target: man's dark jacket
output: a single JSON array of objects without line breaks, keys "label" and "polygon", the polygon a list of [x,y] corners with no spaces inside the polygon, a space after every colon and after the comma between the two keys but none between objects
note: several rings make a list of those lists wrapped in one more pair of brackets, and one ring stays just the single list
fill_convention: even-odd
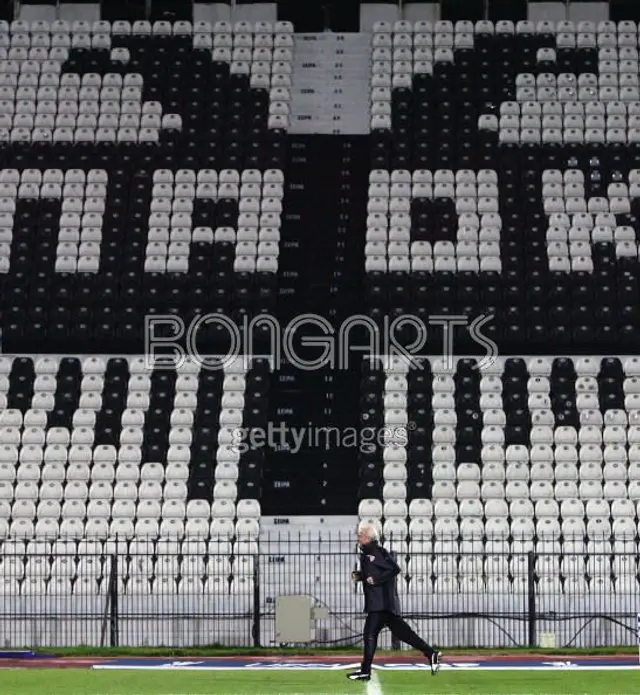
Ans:
[{"label": "man's dark jacket", "polygon": [[[396,615],[400,615],[400,607],[396,584],[396,577],[402,572],[389,552],[376,542],[361,547],[360,566],[360,572],[364,594],[365,602],[364,612],[387,611]],[[368,577],[373,579],[373,585],[367,582]]]}]

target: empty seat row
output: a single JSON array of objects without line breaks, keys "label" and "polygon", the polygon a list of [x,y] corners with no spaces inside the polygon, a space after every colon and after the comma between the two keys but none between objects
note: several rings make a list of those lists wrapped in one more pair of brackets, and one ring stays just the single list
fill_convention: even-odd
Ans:
[{"label": "empty seat row", "polygon": [[[35,538],[64,539],[104,539],[119,537],[128,539],[139,538],[152,538],[165,537],[177,539],[204,539],[212,537],[221,537],[229,539],[235,536],[242,537],[245,528],[244,524],[234,525],[232,521],[225,525],[224,519],[214,519],[209,523],[206,519],[187,520],[172,518],[159,520],[146,518],[135,521],[123,518],[112,519],[96,518],[84,520],[74,518],[58,520],[46,518],[35,522],[31,519],[19,518],[10,522],[5,519],[0,519],[0,538],[29,539]],[[255,538],[253,524],[246,537],[250,539]]]},{"label": "empty seat row", "polygon": [[528,517],[513,517],[508,524],[504,518],[490,518],[486,520],[473,516],[458,519],[451,516],[442,516],[431,521],[423,518],[414,520],[409,524],[401,518],[390,518],[385,520],[383,531],[387,536],[421,538],[427,540],[431,538],[441,542],[454,541],[458,539],[511,538],[515,540],[530,540],[535,537],[541,540],[557,540],[561,537],[565,540],[583,540],[587,538],[595,540],[636,540],[639,528],[636,521],[630,517],[618,517],[611,523],[607,517],[593,517],[586,522],[576,517],[570,517],[561,523],[557,518],[549,516],[538,517],[537,521]]},{"label": "empty seat row", "polygon": [[59,19],[52,22],[43,19],[30,22],[25,20],[3,21],[0,25],[0,34],[29,34],[33,36],[40,34],[76,34],[80,33],[109,34],[116,36],[128,36],[132,34],[138,37],[147,35],[164,36],[187,36],[192,33],[199,34],[221,33],[264,34],[275,33],[293,34],[293,25],[286,21],[271,22],[261,21],[256,22],[240,21],[233,23],[226,21],[211,22],[203,21],[192,22],[186,21],[169,22],[160,20],[153,22],[142,20],[131,22],[124,20],[109,21],[101,20],[92,22],[85,20],[68,21]]},{"label": "empty seat row", "polygon": [[116,136],[122,138],[126,135],[130,135],[132,130],[180,130],[182,126],[182,120],[174,114],[163,116],[156,114],[144,114],[104,113],[97,115],[58,113],[45,113],[29,114],[24,113],[0,116],[0,127],[3,131],[8,130],[10,135],[14,130],[17,134],[19,129],[39,129],[45,131],[51,131],[51,137],[59,129],[72,129],[76,130],[85,129],[97,131],[96,137]]},{"label": "empty seat row", "polygon": [[[537,115],[526,115],[520,116],[502,115],[499,120],[498,129],[544,130],[561,128],[565,130],[571,129],[582,130],[600,129],[606,132],[613,130],[624,130],[628,132],[638,128],[640,117],[636,116],[624,116],[612,115],[607,117],[600,115],[590,115],[584,118],[580,115],[546,115],[541,118]],[[479,126],[489,126],[489,122],[480,118]]]},{"label": "empty seat row", "polygon": [[[135,577],[127,580],[120,578],[116,584],[118,595],[138,597],[145,596],[200,595],[225,597],[226,606],[233,605],[233,596],[241,596],[251,600],[254,592],[253,578],[240,576],[232,579],[217,576],[204,579],[197,577],[186,577],[179,580],[171,578],[159,578],[153,581],[142,577]],[[75,596],[81,597],[104,596],[111,591],[111,585],[108,579],[97,580],[91,577],[82,577],[72,581],[66,578],[53,578],[48,581],[37,578],[26,579],[21,582],[11,579],[0,580],[0,595],[15,597],[38,597],[49,596],[62,599]]]},{"label": "empty seat row", "polygon": [[[389,205],[389,210],[398,212],[405,211],[402,207],[411,198],[423,198],[427,197],[434,198],[497,198],[499,193],[497,182],[487,183],[460,182],[456,184],[448,183],[381,184],[370,184],[369,189],[369,212],[376,212],[379,208],[383,210],[385,205]],[[390,206],[395,202],[395,207]]]},{"label": "empty seat row", "polygon": [[501,103],[498,110],[498,114],[501,118],[505,116],[563,116],[567,117],[571,116],[586,117],[592,116],[609,117],[618,116],[631,118],[640,115],[640,102],[622,102],[618,101],[604,102],[590,100],[585,102],[573,101],[564,102],[554,101],[540,102],[536,101],[520,102],[507,100]]},{"label": "empty seat row", "polygon": [[[571,127],[567,128],[499,128],[494,120],[482,118],[479,122],[480,129],[490,132],[498,131],[499,141],[504,144],[519,143],[527,143],[531,144],[542,143],[572,144],[581,143],[621,144],[625,143],[634,144],[640,142],[640,129],[636,128],[625,129],[619,128],[604,130],[589,128],[584,129]],[[620,212],[625,212],[621,208]]]},{"label": "empty seat row", "polygon": [[515,22],[508,20],[500,20],[495,22],[488,20],[480,20],[475,22],[468,20],[461,20],[454,22],[447,20],[441,20],[434,22],[423,20],[412,22],[405,20],[400,20],[393,23],[386,21],[379,21],[374,24],[373,31],[378,34],[399,33],[462,33],[474,32],[478,34],[512,34],[527,35],[537,33],[545,34],[552,33],[578,33],[582,34],[605,33],[638,34],[638,24],[632,21],[627,20],[616,22],[608,20],[597,22],[586,20],[576,22],[564,20],[556,22],[545,20],[537,22],[526,20]]},{"label": "empty seat row", "polygon": [[[375,169],[369,173],[369,186],[376,186],[375,190],[383,190],[377,186],[381,185],[393,192],[406,189],[403,187],[412,184],[418,185],[425,184],[476,184],[498,184],[498,175],[496,170],[485,169],[476,171],[469,169],[455,171],[447,169],[432,170],[426,169],[421,169],[413,171],[405,170],[393,170]],[[403,188],[393,188],[402,184]]]},{"label": "empty seat row", "polygon": [[143,83],[141,78],[140,80],[131,80],[130,85],[122,84],[113,86],[84,84],[66,84],[62,79],[58,88],[44,86],[37,88],[33,86],[0,86],[0,102],[51,102],[55,101],[64,102],[95,102],[142,101]]},{"label": "empty seat row", "polygon": [[[85,478],[77,479],[68,479],[68,484],[64,491],[65,499],[112,500],[116,493],[122,492],[126,500],[133,496],[132,485],[114,483],[112,478],[103,479],[97,478],[88,488],[89,474],[87,470]],[[14,488],[11,482],[4,480],[0,485],[2,499],[7,500],[11,499],[33,501],[38,500],[40,495],[47,499],[58,499],[62,498],[60,481],[42,481],[48,484],[39,488],[35,480],[20,481]],[[213,488],[213,500],[228,500],[235,501],[237,494],[236,478],[227,478],[223,475]],[[154,478],[143,478],[141,482],[185,482],[184,465],[179,469],[168,464],[166,474],[158,470],[158,476]],[[167,487],[167,495],[171,489],[176,492],[171,497],[178,496],[178,491],[182,489],[177,486]],[[158,490],[158,486],[148,486],[147,489],[154,492]]]},{"label": "empty seat row", "polygon": [[431,519],[446,517],[460,518],[469,517],[506,519],[515,517],[540,518],[547,517],[567,519],[602,518],[625,518],[640,519],[640,506],[629,499],[616,499],[610,502],[603,499],[583,501],[575,499],[562,501],[559,505],[555,500],[547,499],[534,503],[529,500],[517,499],[508,503],[504,500],[490,500],[468,499],[459,501],[450,498],[437,500],[423,499],[414,499],[408,504],[401,500],[389,500],[383,504],[381,500],[369,499],[359,502],[358,511],[360,517],[379,519],[383,517],[387,519],[396,518],[403,519],[409,517],[414,520]]},{"label": "empty seat row", "polygon": [[521,73],[517,75],[515,83],[517,88],[524,87],[571,87],[579,89],[585,87],[595,89],[610,86],[614,87],[621,86],[637,86],[639,82],[638,75],[631,72],[631,65],[623,65],[618,68],[629,68],[629,74],[618,75],[614,72],[601,71],[599,74],[585,73],[577,75],[569,73],[562,73],[558,75],[551,73],[543,73],[536,75],[532,73]]},{"label": "empty seat row", "polygon": [[[137,557],[133,556],[119,568],[121,576],[145,576],[152,578],[183,576],[227,576],[232,574],[236,576],[252,576],[254,572],[254,558],[250,556],[229,557],[221,555],[206,556],[198,555],[185,555],[181,557],[171,555],[154,557],[146,555]],[[79,559],[77,563],[74,559],[65,557],[55,558],[50,562],[48,557],[36,556],[27,557],[25,562],[18,556],[14,558],[6,558],[0,569],[0,577],[11,577],[18,579],[37,577],[48,579],[54,577],[109,576],[111,557],[107,557],[104,564],[98,558],[91,556]]]},{"label": "empty seat row", "polygon": [[[468,576],[459,577],[443,575],[435,579],[418,577],[413,578],[406,583],[398,582],[402,596],[409,600],[414,596],[418,599],[427,595],[448,596],[452,597],[459,594],[466,597],[480,595],[507,596],[511,595],[523,597],[530,594],[530,585],[526,576],[513,579],[494,575],[490,577]],[[583,577],[569,577],[561,581],[560,577],[543,576],[535,580],[534,585],[537,595],[544,597],[563,596],[581,598],[591,595],[595,600],[602,596],[632,597],[637,592],[640,582],[635,576],[623,575],[615,580],[600,576],[588,580]]]},{"label": "empty seat row", "polygon": [[[527,384],[544,383],[539,381],[529,382],[529,378],[540,377],[551,378],[553,382],[563,379],[574,381],[581,376],[599,377],[598,384],[603,380],[624,381],[625,377],[640,376],[640,357],[623,355],[559,357],[545,356],[494,356],[487,362],[473,358],[466,358],[455,355],[445,358],[437,356],[408,355],[404,356],[373,356],[362,361],[363,371],[373,383],[380,383],[389,390],[404,390],[408,387],[422,387],[421,377],[433,378],[436,392],[440,383],[443,391],[450,391],[455,382],[456,372],[460,369],[477,374],[479,384],[486,378],[485,384],[498,385],[503,374],[510,382]],[[0,374],[7,373],[11,365],[11,358],[0,358]],[[609,424],[617,424],[610,416],[622,417],[625,413],[607,409],[605,413]],[[242,365],[242,358],[233,362],[232,369]],[[136,358],[134,365],[144,358]],[[189,361],[187,365],[195,364]],[[503,387],[506,382],[502,379]]]},{"label": "empty seat row", "polygon": [[40,497],[36,507],[36,502],[25,498],[16,499],[11,505],[3,496],[0,500],[0,515],[4,518],[98,518],[180,518],[195,519],[230,518],[259,520],[260,514],[259,503],[255,500],[239,500],[237,505],[230,499],[218,499],[211,503],[205,500],[192,499],[186,502],[186,485],[167,485],[164,490],[159,490],[156,485],[149,485],[136,489],[135,485],[124,483],[113,489],[113,497],[99,498],[90,494],[82,499],[77,496],[67,498],[61,503],[61,496],[56,498],[52,495]]},{"label": "empty seat row", "polygon": [[178,540],[171,538],[161,538],[157,540],[152,538],[137,539],[113,538],[105,540],[47,539],[11,540],[5,539],[2,544],[2,553],[12,562],[23,561],[30,556],[41,556],[53,559],[61,557],[86,564],[102,566],[109,562],[109,558],[117,556],[127,562],[132,557],[144,556],[148,557],[169,556],[178,558],[184,556],[210,556],[214,555],[229,556],[254,556],[258,554],[257,542],[245,539],[232,542],[224,537],[214,537],[207,541],[200,539],[190,539]]},{"label": "empty seat row", "polygon": [[210,184],[214,185],[233,184],[237,185],[252,184],[284,184],[284,174],[281,170],[270,169],[263,172],[257,169],[246,169],[241,171],[228,169],[218,171],[214,169],[204,169],[196,171],[182,169],[175,172],[169,169],[158,169],[153,172],[153,185],[170,185],[176,187],[182,184]]},{"label": "empty seat row", "polygon": [[[534,481],[529,485],[525,480],[513,480],[509,481],[487,480],[480,485],[474,484],[464,484],[461,489],[462,494],[469,493],[482,500],[499,499],[513,500],[520,499],[542,500],[547,499],[565,500],[570,499],[605,499],[610,501],[622,498],[628,498],[634,501],[640,500],[640,480],[632,480],[627,487],[625,480],[611,480],[604,482],[601,480],[587,479],[579,482],[568,480],[544,480]],[[394,499],[407,500],[407,482],[389,478],[384,484],[383,495],[385,500]],[[432,483],[432,499],[456,499],[456,485],[451,481],[439,480]]]}]

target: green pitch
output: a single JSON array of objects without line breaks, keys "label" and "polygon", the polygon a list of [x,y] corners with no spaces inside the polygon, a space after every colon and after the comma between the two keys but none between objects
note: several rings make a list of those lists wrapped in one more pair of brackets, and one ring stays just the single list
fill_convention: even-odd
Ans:
[{"label": "green pitch", "polygon": [[141,672],[127,671],[50,670],[5,670],[0,676],[0,695],[487,695],[637,695],[640,691],[640,671],[578,672],[539,671],[523,672],[442,671],[436,678],[425,672],[405,672],[379,673],[369,684],[347,681],[344,671],[289,672],[285,671],[252,672],[234,671],[173,672],[151,671]]}]

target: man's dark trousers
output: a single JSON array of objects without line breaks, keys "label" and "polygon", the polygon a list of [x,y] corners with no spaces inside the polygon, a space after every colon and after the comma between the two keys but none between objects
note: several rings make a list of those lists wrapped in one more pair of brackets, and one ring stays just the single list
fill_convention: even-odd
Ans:
[{"label": "man's dark trousers", "polygon": [[364,629],[364,651],[361,672],[370,673],[373,660],[377,646],[378,636],[383,628],[388,627],[394,636],[430,658],[434,650],[424,640],[420,638],[400,616],[388,611],[372,611],[367,614]]}]

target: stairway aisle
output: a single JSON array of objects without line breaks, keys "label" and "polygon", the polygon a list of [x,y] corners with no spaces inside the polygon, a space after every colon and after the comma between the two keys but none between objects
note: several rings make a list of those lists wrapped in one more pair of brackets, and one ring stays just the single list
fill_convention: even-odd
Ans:
[{"label": "stairway aisle", "polygon": [[297,34],[293,65],[293,78],[290,134],[369,134],[370,111],[371,35],[364,33],[343,34],[324,33],[320,34]]},{"label": "stairway aisle", "polygon": [[[280,247],[277,315],[283,328],[302,315],[313,315],[330,323],[334,331],[335,353],[339,327],[347,318],[361,312],[364,280],[364,229],[366,218],[368,147],[367,137],[291,136]],[[272,516],[353,514],[357,504],[357,430],[359,419],[359,362],[355,353],[344,366],[325,364],[320,368],[303,368],[297,360],[317,360],[324,354],[321,346],[302,347],[299,340],[294,340],[295,354],[273,374],[270,389],[270,421],[275,433],[267,453],[262,503],[263,515]],[[319,337],[323,334],[308,323],[300,328],[299,337]]]}]

